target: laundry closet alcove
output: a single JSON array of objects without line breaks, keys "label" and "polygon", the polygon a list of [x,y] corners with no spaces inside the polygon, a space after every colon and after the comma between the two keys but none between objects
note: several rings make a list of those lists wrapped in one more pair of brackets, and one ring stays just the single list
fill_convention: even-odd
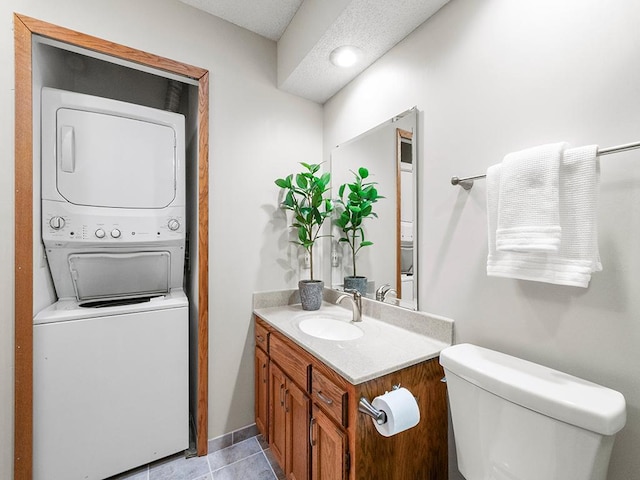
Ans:
[{"label": "laundry closet alcove", "polygon": [[33,433],[33,319],[36,312],[34,308],[34,273],[39,267],[38,251],[34,247],[39,241],[40,209],[35,189],[39,187],[39,139],[34,136],[34,120],[39,124],[39,105],[34,100],[34,88],[39,88],[39,64],[34,44],[43,39],[52,49],[63,46],[68,50],[110,64],[117,68],[146,73],[188,83],[191,105],[189,112],[194,137],[186,161],[191,164],[187,173],[187,214],[190,225],[190,261],[191,265],[189,297],[193,309],[190,315],[190,337],[196,346],[190,351],[191,405],[192,421],[195,425],[196,449],[199,456],[207,453],[208,385],[208,223],[209,213],[208,198],[209,74],[206,70],[94,37],[18,14],[14,14],[15,58],[15,390],[14,479],[24,479],[32,477]]}]

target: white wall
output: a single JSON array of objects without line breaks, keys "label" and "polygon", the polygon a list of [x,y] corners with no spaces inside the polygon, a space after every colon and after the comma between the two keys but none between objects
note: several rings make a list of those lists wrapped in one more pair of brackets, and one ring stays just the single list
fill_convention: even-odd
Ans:
[{"label": "white wall", "polygon": [[14,98],[13,11],[111,41],[208,69],[210,74],[210,366],[209,438],[253,423],[253,367],[251,297],[252,291],[294,287],[298,278],[281,265],[291,264],[287,250],[282,247],[285,224],[283,218],[274,215],[278,192],[273,180],[293,169],[298,161],[321,162],[322,109],[319,105],[276,90],[276,43],[171,0],[91,0],[9,0],[0,3],[0,87],[0,164],[0,216],[3,226],[0,230],[0,328],[0,478],[13,478],[13,323],[14,199],[13,188],[14,166]]},{"label": "white wall", "polygon": [[614,447],[608,480],[639,479],[640,463],[637,448],[640,431],[640,383],[637,376],[640,363],[640,217],[637,210],[640,194],[640,151],[603,157],[599,233],[604,271],[594,275],[588,290],[485,276],[487,237],[484,181],[480,180],[469,193],[449,184],[450,177],[480,174],[510,151],[563,139],[576,146],[594,143],[609,146],[640,140],[640,38],[636,21],[640,16],[640,3],[630,0],[609,3],[596,0],[484,0],[454,0],[325,105],[325,155],[336,145],[415,103],[422,112],[419,128],[420,215],[419,297],[421,309],[454,318],[456,341],[476,343],[535,361],[619,390],[627,399],[628,420]]}]

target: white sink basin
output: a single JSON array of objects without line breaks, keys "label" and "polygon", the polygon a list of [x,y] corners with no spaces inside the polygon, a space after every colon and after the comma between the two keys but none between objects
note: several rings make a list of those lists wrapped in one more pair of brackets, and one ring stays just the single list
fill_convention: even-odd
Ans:
[{"label": "white sink basin", "polygon": [[350,340],[354,340],[361,337],[364,333],[359,327],[348,321],[339,319],[326,315],[320,314],[316,314],[300,321],[299,328],[308,335],[323,339],[339,341]]}]

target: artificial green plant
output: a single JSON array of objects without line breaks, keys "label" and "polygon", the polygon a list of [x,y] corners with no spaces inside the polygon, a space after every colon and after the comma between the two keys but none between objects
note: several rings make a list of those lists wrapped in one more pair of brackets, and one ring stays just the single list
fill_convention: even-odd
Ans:
[{"label": "artificial green plant", "polygon": [[309,254],[310,262],[310,279],[314,280],[313,246],[316,240],[321,237],[320,233],[323,223],[331,214],[333,210],[333,201],[324,196],[329,189],[330,173],[325,173],[320,176],[316,175],[320,169],[321,164],[310,164],[299,162],[305,168],[301,173],[291,174],[286,177],[275,180],[275,184],[286,192],[281,207],[294,213],[291,228],[297,229],[297,239],[292,242],[299,245]]},{"label": "artificial green plant", "polygon": [[[373,245],[372,241],[366,240],[363,225],[365,219],[378,216],[373,210],[373,204],[384,197],[378,194],[376,187],[377,182],[364,182],[369,176],[368,168],[360,167],[357,173],[352,171],[355,178],[355,182],[342,184],[339,188],[336,203],[342,206],[342,211],[335,222],[342,232],[342,236],[338,241],[347,243],[351,251],[352,259],[353,276],[357,276],[356,265],[356,256],[362,248]],[[345,199],[345,192],[348,187],[348,191]]]}]

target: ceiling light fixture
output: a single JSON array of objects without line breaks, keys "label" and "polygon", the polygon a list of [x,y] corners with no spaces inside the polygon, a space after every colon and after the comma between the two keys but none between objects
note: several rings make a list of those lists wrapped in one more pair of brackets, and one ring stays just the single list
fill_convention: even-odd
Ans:
[{"label": "ceiling light fixture", "polygon": [[335,66],[342,67],[349,67],[355,65],[360,59],[362,55],[362,51],[358,47],[346,45],[345,46],[341,46],[333,50],[330,54],[330,60]]}]

